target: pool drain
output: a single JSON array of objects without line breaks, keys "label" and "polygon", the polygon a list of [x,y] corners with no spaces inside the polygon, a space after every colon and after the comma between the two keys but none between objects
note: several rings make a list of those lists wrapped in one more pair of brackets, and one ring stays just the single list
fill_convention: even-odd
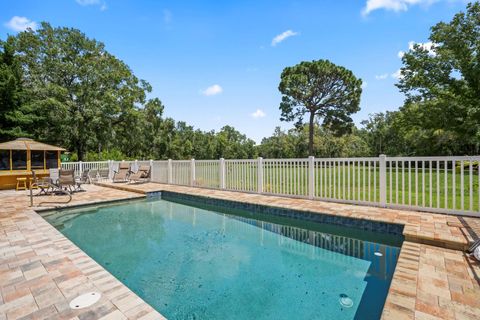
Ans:
[{"label": "pool drain", "polygon": [[339,301],[342,306],[346,308],[351,308],[353,305],[353,300],[345,294],[340,294],[340,298]]},{"label": "pool drain", "polygon": [[101,298],[101,294],[97,292],[88,292],[90,293],[83,294],[79,296],[72,300],[71,301],[69,305],[71,309],[80,309],[88,307],[94,304]]}]

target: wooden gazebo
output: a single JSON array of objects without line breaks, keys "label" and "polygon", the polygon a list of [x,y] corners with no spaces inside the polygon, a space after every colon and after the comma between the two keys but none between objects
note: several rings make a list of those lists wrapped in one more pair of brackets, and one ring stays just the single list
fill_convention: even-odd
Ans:
[{"label": "wooden gazebo", "polygon": [[35,170],[36,174],[40,176],[44,176],[49,174],[48,169],[60,168],[60,155],[64,148],[54,146],[39,142],[26,138],[19,138],[12,141],[0,143],[0,189],[10,189],[16,187],[17,178],[30,178],[33,170]]}]

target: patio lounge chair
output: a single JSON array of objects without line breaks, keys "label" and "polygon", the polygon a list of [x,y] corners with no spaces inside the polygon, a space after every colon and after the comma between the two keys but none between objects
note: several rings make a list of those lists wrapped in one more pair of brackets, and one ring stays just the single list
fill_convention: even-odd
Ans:
[{"label": "patio lounge chair", "polygon": [[98,171],[98,179],[103,181],[104,180],[108,180],[110,176],[110,172],[109,169],[101,169],[99,170]]},{"label": "patio lounge chair", "polygon": [[61,169],[59,173],[58,186],[66,191],[67,189],[71,192],[75,191],[77,188],[77,182],[75,179],[74,170],[65,170]]},{"label": "patio lounge chair", "polygon": [[88,172],[88,181],[90,184],[94,182],[97,182],[99,177],[98,171],[97,169],[93,169]]},{"label": "patio lounge chair", "polygon": [[136,171],[138,172],[132,173],[129,177],[129,182],[145,182],[149,180],[150,179],[151,171],[151,166],[149,165],[143,165]]},{"label": "patio lounge chair", "polygon": [[129,163],[121,162],[120,164],[119,162],[118,170],[116,171],[114,171],[113,182],[126,182],[128,179],[130,172],[130,165]]},{"label": "patio lounge chair", "polygon": [[82,184],[86,184],[91,182],[90,181],[89,175],[90,169],[85,169],[87,170],[83,171],[81,176],[76,176],[75,179],[76,185],[75,187],[77,191],[84,191],[81,187]]}]

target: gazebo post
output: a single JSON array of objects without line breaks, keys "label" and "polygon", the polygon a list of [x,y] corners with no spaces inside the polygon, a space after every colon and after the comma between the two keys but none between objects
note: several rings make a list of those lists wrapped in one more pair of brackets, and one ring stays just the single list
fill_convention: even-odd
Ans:
[{"label": "gazebo post", "polygon": [[32,168],[31,167],[31,151],[29,147],[27,146],[26,154],[27,158],[26,168],[26,172],[30,172]]}]

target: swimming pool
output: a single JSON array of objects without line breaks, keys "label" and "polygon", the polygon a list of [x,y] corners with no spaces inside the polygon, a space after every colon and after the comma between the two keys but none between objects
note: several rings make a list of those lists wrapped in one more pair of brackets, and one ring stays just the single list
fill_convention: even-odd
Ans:
[{"label": "swimming pool", "polygon": [[163,199],[155,197],[92,208],[90,207],[43,213],[44,217],[67,237],[148,303],[169,319],[379,319],[398,257],[402,238],[396,234],[380,233],[272,215],[258,210],[230,209],[223,204],[205,204],[192,198],[186,199],[170,194]]}]

